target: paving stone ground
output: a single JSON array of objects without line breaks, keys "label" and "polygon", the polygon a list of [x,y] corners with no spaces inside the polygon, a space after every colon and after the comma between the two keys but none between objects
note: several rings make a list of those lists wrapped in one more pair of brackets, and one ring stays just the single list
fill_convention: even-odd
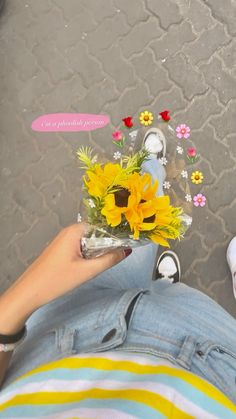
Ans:
[{"label": "paving stone ground", "polygon": [[216,300],[236,317],[236,302],[233,297],[231,280],[225,257],[228,242],[236,232],[236,194],[235,190],[236,168],[236,88],[236,45],[234,37],[236,32],[236,4],[234,0],[133,0],[39,0],[8,0],[0,18],[0,78],[1,82],[0,115],[1,180],[0,195],[0,237],[1,291],[7,288],[36,256],[48,241],[64,226],[75,221],[81,189],[81,174],[75,158],[75,150],[80,145],[100,141],[103,149],[107,140],[105,135],[97,132],[92,134],[38,134],[31,131],[31,121],[40,114],[55,112],[75,112],[108,113],[115,128],[120,118],[146,108],[155,111],[170,107],[177,118],[188,122],[192,129],[192,139],[202,155],[200,167],[204,172],[206,180],[203,190],[209,202],[203,210],[194,212],[194,223],[185,240],[176,246],[182,263],[184,282],[205,292]]}]

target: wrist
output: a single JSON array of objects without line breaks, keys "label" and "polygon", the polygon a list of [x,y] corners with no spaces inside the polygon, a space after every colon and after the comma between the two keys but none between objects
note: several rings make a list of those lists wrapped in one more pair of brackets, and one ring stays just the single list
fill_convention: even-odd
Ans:
[{"label": "wrist", "polygon": [[14,334],[21,330],[30,316],[37,308],[32,302],[32,300],[23,282],[18,282],[14,284],[4,293],[0,297],[0,334],[4,334],[9,335]]}]

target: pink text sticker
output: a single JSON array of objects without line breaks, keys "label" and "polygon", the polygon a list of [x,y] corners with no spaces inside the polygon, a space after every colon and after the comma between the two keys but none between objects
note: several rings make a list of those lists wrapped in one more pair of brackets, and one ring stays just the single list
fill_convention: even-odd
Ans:
[{"label": "pink text sticker", "polygon": [[109,116],[105,115],[86,114],[74,113],[57,113],[53,114],[49,114],[43,115],[39,117],[33,121],[31,126],[32,130],[36,131],[45,132],[67,132],[86,131],[90,131],[105,127],[109,122]]}]

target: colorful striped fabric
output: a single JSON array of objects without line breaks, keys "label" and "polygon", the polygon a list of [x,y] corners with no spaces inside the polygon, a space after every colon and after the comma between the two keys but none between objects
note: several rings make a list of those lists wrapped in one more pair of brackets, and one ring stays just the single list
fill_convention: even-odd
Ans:
[{"label": "colorful striped fabric", "polygon": [[0,418],[6,418],[70,419],[74,418],[123,419],[139,418],[144,419],[174,418],[178,419],[193,418],[211,419],[216,418],[222,418],[227,419],[236,418],[236,406],[218,390],[212,385],[200,378],[161,359],[124,352],[111,352],[76,355],[43,365],[27,373],[19,378],[0,392]]}]

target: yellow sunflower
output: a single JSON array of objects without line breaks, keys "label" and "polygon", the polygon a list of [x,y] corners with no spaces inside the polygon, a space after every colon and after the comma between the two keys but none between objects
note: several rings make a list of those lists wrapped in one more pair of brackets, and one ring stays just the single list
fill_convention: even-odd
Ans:
[{"label": "yellow sunflower", "polygon": [[153,183],[152,182],[152,178],[150,174],[146,173],[142,175],[136,172],[134,172],[129,176],[125,182],[123,182],[123,186],[127,188],[130,192],[132,194],[136,196],[138,203],[142,199],[146,201],[147,201],[155,197],[158,186],[158,180]]},{"label": "yellow sunflower", "polygon": [[162,207],[164,202],[169,201],[169,197],[156,197],[156,193],[158,186],[157,180],[153,185],[152,183],[152,179],[150,175],[146,173],[143,176],[137,173],[133,173],[128,179],[126,183],[126,186],[130,193],[128,200],[128,205],[127,209],[124,213],[125,217],[129,223],[131,230],[133,233],[134,239],[138,239],[140,231],[148,231],[153,230],[156,226],[155,220],[157,209]]},{"label": "yellow sunflower", "polygon": [[191,178],[192,183],[197,184],[199,184],[203,182],[204,177],[202,173],[203,172],[197,171],[196,171],[192,173]]},{"label": "yellow sunflower", "polygon": [[139,119],[141,124],[147,126],[152,124],[153,120],[153,114],[150,112],[146,110],[145,111],[140,113]]},{"label": "yellow sunflower", "polygon": [[107,195],[104,200],[104,206],[101,212],[106,218],[107,224],[113,227],[119,226],[122,222],[122,214],[128,222],[134,239],[139,239],[140,233],[145,232],[149,233],[148,236],[152,241],[163,246],[169,246],[167,239],[180,237],[181,223],[178,211],[170,205],[170,200],[168,196],[156,197],[156,191],[158,186],[158,182],[152,183],[152,177],[148,174],[141,175],[138,173],[132,173],[124,183],[121,189]]},{"label": "yellow sunflower", "polygon": [[103,209],[101,210],[101,214],[105,216],[106,218],[107,224],[111,226],[111,227],[115,227],[119,225],[121,223],[122,219],[122,215],[127,209],[127,207],[121,207],[116,205],[116,201],[115,194],[108,194],[105,198],[104,202],[105,202]]},{"label": "yellow sunflower", "polygon": [[97,197],[101,199],[106,195],[108,191],[127,179],[127,175],[125,171],[119,164],[107,163],[102,168],[100,164],[94,165],[93,170],[87,170],[86,173],[87,177],[88,178],[84,177],[84,183],[87,188],[88,192],[91,196]]},{"label": "yellow sunflower", "polygon": [[181,210],[170,205],[170,200],[169,196],[156,197],[156,191],[158,186],[158,182],[152,183],[152,177],[148,174],[140,175],[136,173],[130,176],[127,182],[127,187],[130,191],[130,195],[128,199],[128,207],[124,214],[128,222],[133,233],[134,239],[138,239],[140,232],[146,231],[150,231],[148,237],[154,242],[164,246],[169,246],[167,239],[175,239],[180,236],[182,223],[180,217]]},{"label": "yellow sunflower", "polygon": [[169,247],[168,239],[176,239],[181,236],[182,228],[182,222],[180,216],[182,212],[182,209],[173,207],[168,203],[166,201],[166,205],[164,205],[157,211],[155,221],[156,226],[149,236],[150,239],[155,243],[165,247]]}]

